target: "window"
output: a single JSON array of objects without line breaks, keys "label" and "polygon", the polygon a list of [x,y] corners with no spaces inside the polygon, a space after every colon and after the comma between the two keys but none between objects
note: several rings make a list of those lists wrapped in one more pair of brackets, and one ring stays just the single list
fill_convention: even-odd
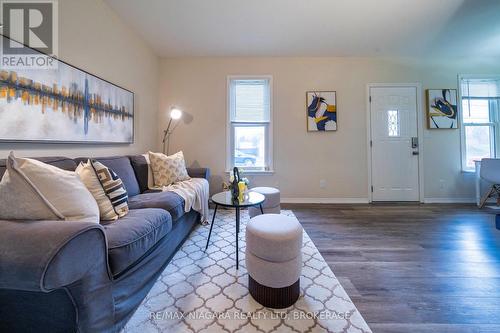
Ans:
[{"label": "window", "polygon": [[461,85],[462,127],[462,167],[464,171],[474,171],[474,161],[484,158],[500,156],[500,117],[499,112],[500,90],[500,78],[491,79],[471,78],[461,78]]},{"label": "window", "polygon": [[228,126],[228,140],[227,165],[229,170],[235,166],[246,171],[264,172],[268,171],[272,171],[272,78],[267,76],[263,77],[228,77],[228,117],[229,121]]}]

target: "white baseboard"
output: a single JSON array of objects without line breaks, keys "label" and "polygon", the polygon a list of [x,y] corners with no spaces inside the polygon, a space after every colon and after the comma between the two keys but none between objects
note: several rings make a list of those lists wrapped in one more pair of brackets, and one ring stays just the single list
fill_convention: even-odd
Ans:
[{"label": "white baseboard", "polygon": [[424,198],[424,203],[471,203],[476,203],[476,199],[474,198]]},{"label": "white baseboard", "polygon": [[[281,198],[281,203],[291,203],[316,204],[365,204],[369,203],[368,198],[305,198],[301,197],[299,198]],[[443,203],[475,203],[477,199],[473,198],[424,198],[424,204]]]},{"label": "white baseboard", "polygon": [[281,203],[300,203],[315,204],[313,203],[322,204],[358,204],[369,203],[368,198],[281,198]]}]

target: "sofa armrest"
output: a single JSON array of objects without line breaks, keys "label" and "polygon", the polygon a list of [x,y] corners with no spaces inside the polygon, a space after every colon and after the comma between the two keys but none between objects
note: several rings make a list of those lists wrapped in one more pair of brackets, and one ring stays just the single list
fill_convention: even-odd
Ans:
[{"label": "sofa armrest", "polygon": [[10,221],[0,220],[0,288],[33,291],[41,291],[45,292],[69,285],[79,280],[92,270],[96,269],[96,265],[106,266],[100,269],[107,270],[107,274],[111,277],[107,261],[107,248],[105,235],[103,229],[99,224],[84,222],[46,221]]},{"label": "sofa armrest", "polygon": [[204,178],[208,180],[209,180],[210,176],[210,169],[208,168],[187,168],[188,175],[193,178]]}]

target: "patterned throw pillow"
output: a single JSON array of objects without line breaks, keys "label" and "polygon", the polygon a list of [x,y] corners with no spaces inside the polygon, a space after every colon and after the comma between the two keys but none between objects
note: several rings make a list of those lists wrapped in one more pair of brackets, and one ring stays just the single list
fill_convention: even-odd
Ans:
[{"label": "patterned throw pillow", "polygon": [[184,158],[182,150],[181,151],[173,155],[168,156],[164,154],[158,153],[149,152],[149,157],[153,174],[154,184],[156,187],[160,187],[167,186],[176,182],[186,180],[190,178],[187,171]]},{"label": "patterned throw pillow", "polygon": [[116,174],[114,171],[108,168],[101,163],[96,161],[91,161],[94,169],[97,175],[102,186],[104,191],[108,197],[116,213],[120,217],[124,216],[129,212],[128,205],[128,194],[122,181]]},{"label": "patterned throw pillow", "polygon": [[112,221],[124,216],[128,213],[128,194],[120,178],[110,169],[99,162],[90,160],[86,163],[81,162],[76,171],[82,181],[95,198],[99,207],[100,215],[100,219],[103,221]]}]

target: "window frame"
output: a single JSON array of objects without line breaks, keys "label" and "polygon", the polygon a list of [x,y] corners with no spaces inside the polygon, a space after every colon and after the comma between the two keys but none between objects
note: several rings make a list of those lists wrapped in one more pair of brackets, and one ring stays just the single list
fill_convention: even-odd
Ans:
[{"label": "window frame", "polygon": [[[231,172],[234,166],[233,163],[234,159],[235,129],[236,126],[245,126],[252,127],[265,126],[265,148],[266,146],[265,162],[266,166],[264,170],[251,168],[237,167],[246,174],[274,174],[273,147],[273,132],[274,122],[273,111],[274,107],[273,88],[273,75],[227,75],[226,92],[226,155],[226,173]],[[231,84],[233,80],[267,80],[269,83],[269,121],[244,122],[232,121],[232,111],[231,88]]]},{"label": "window frame", "polygon": [[[500,144],[500,119],[498,119],[500,115],[496,114],[492,114],[492,110],[489,104],[490,121],[483,123],[468,123],[464,121],[464,111],[462,105],[463,96],[462,93],[462,80],[500,80],[500,75],[479,75],[463,74],[458,76],[458,94],[457,107],[459,111],[460,144],[461,164],[461,171],[465,173],[471,173],[475,172],[475,168],[467,168],[467,161],[466,138],[466,128],[468,127],[477,126],[490,127],[490,150],[493,159],[500,155],[500,146],[497,142],[498,140]],[[480,99],[487,99],[485,98],[477,98]]]}]

